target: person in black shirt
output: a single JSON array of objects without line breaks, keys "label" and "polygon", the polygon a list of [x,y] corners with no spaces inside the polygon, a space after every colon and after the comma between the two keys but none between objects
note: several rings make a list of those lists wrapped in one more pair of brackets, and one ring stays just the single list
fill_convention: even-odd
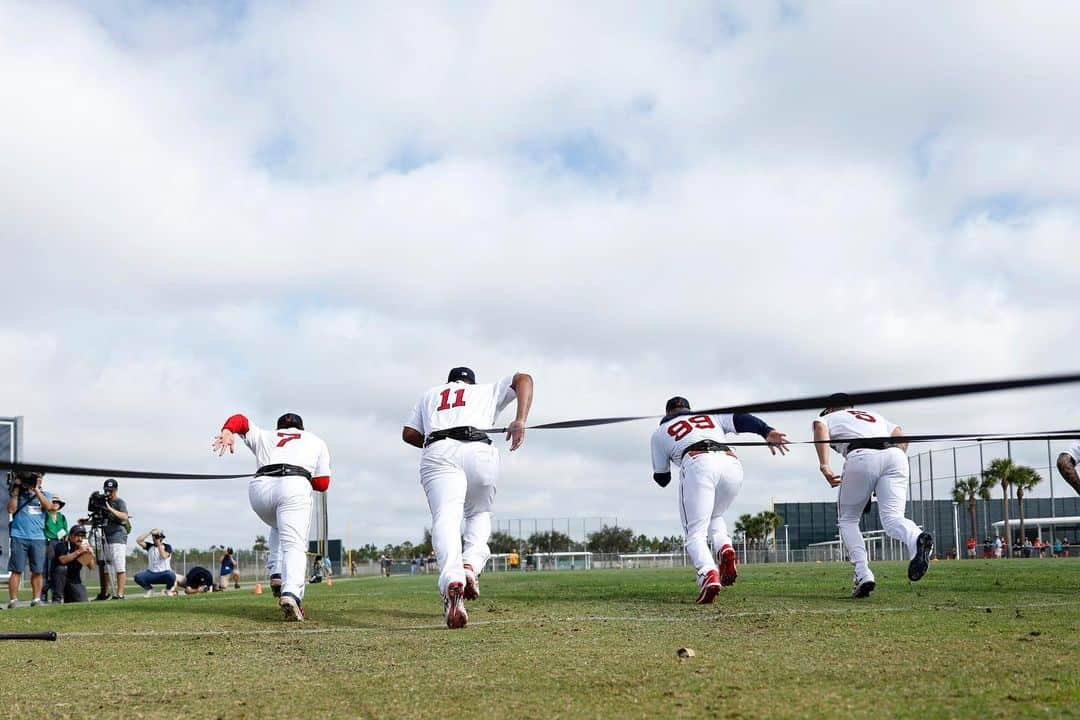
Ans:
[{"label": "person in black shirt", "polygon": [[81,602],[88,602],[87,593],[81,579],[81,570],[84,566],[91,570],[95,568],[95,558],[92,550],[86,539],[87,531],[82,525],[73,526],[66,538],[55,542],[53,546],[55,561],[52,578],[53,604]]},{"label": "person in black shirt", "polygon": [[183,578],[178,578],[176,582],[178,586],[184,588],[186,595],[195,594],[213,591],[214,585],[214,581],[212,573],[206,568],[199,566],[193,566]]}]

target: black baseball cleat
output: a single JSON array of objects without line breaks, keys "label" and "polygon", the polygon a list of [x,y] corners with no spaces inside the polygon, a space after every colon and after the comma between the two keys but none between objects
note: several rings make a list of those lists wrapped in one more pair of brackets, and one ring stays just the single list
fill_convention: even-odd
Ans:
[{"label": "black baseball cleat", "polygon": [[280,598],[282,590],[282,582],[280,574],[271,575],[270,582],[271,592],[275,598]]},{"label": "black baseball cleat", "polygon": [[857,599],[869,597],[871,593],[876,587],[876,582],[872,575],[862,579],[856,578],[853,583],[852,597]]},{"label": "black baseball cleat", "polygon": [[916,554],[911,560],[908,567],[908,577],[910,581],[915,582],[919,580],[925,575],[929,568],[930,560],[934,546],[933,539],[931,535],[927,532],[923,532],[918,536],[916,545],[917,547]]}]

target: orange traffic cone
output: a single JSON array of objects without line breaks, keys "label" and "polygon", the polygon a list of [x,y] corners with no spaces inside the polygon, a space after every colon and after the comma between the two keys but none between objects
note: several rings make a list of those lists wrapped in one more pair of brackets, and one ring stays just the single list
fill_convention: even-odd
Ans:
[{"label": "orange traffic cone", "polygon": [[256,583],[254,589],[254,594],[259,595],[263,594],[261,583]]},{"label": "orange traffic cone", "polygon": [[329,577],[326,578],[326,583],[325,583],[327,587],[331,587],[333,584],[332,577],[327,576]]}]

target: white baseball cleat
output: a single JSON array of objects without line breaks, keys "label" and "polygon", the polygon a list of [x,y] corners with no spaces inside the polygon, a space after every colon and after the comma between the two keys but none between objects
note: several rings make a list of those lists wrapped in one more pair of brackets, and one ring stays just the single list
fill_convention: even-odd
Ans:
[{"label": "white baseball cleat", "polygon": [[466,626],[468,619],[467,613],[463,601],[464,587],[462,583],[455,582],[448,585],[446,595],[444,595],[444,609],[447,627],[451,629],[460,629]]},{"label": "white baseball cleat", "polygon": [[283,610],[286,621],[294,621],[299,622],[305,620],[305,614],[301,606],[292,595],[283,593],[279,601],[279,607]]}]

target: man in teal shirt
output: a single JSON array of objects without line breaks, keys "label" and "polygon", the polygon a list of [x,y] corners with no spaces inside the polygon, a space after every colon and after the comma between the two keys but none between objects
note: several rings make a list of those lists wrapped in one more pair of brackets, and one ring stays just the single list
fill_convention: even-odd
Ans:
[{"label": "man in teal shirt", "polygon": [[8,564],[9,578],[9,597],[8,608],[16,608],[18,588],[28,560],[30,566],[32,595],[31,606],[40,606],[45,562],[45,513],[54,510],[51,494],[41,488],[42,475],[38,473],[15,473],[6,512],[13,516],[10,527],[11,550]]}]

